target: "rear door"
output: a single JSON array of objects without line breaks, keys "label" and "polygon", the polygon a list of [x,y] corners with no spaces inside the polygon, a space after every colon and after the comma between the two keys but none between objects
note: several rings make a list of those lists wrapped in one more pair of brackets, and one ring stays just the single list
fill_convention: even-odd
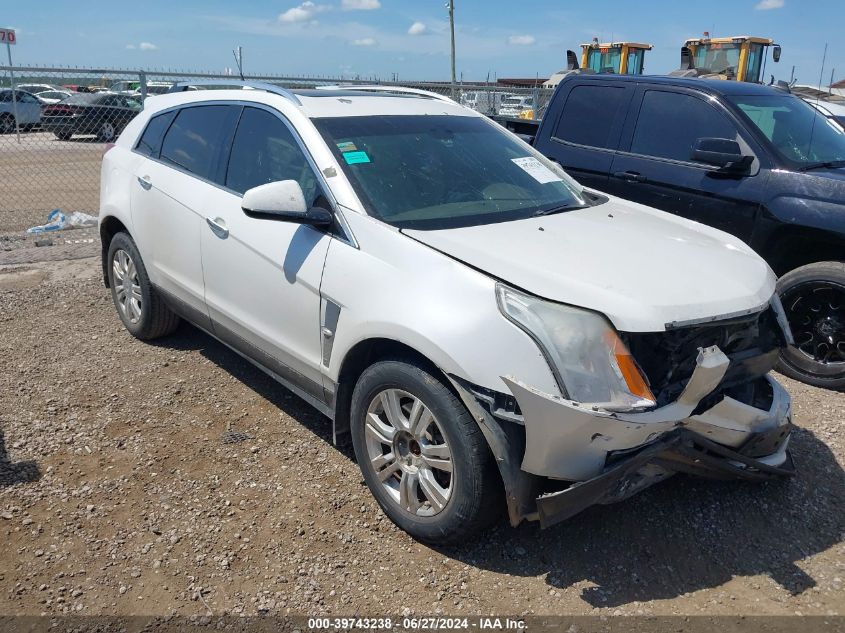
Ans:
[{"label": "rear door", "polygon": [[131,194],[131,207],[137,242],[152,281],[171,301],[176,309],[202,327],[210,328],[205,302],[201,252],[201,231],[206,229],[205,215],[201,211],[210,184],[225,166],[223,150],[231,138],[240,108],[232,105],[196,105],[158,115],[151,119],[135,149],[146,156],[137,166]]},{"label": "rear door", "polygon": [[[732,115],[715,98],[691,90],[653,85],[641,85],[634,98],[632,109],[638,116],[631,116],[625,128],[619,150],[614,157],[608,189],[610,193],[724,230],[746,241],[750,238],[763,193],[765,174],[760,172],[759,149],[755,142],[744,134]],[[691,155],[696,139],[706,137],[738,140],[745,154],[755,154],[755,159],[748,175],[723,175],[713,166],[693,161]]]},{"label": "rear door", "polygon": [[320,331],[320,285],[331,233],[311,226],[272,219],[248,217],[241,208],[243,192],[259,185],[282,180],[295,180],[301,185],[307,205],[331,208],[324,191],[324,186],[293,128],[278,111],[245,104],[232,142],[227,168],[216,187],[208,187],[196,208],[202,214],[201,239],[206,301],[216,336],[253,358],[314,399],[324,401],[321,364],[322,337]]},{"label": "rear door", "polygon": [[40,122],[41,114],[41,104],[37,98],[26,92],[22,91],[16,91],[17,98],[18,120],[21,125],[32,125]]},{"label": "rear door", "polygon": [[606,187],[615,151],[619,142],[628,104],[634,91],[633,87],[620,82],[604,81],[575,81],[570,89],[553,100],[557,103],[546,116],[553,125],[548,136],[544,136],[538,149],[550,158],[561,164],[568,173],[585,186],[601,190]]}]

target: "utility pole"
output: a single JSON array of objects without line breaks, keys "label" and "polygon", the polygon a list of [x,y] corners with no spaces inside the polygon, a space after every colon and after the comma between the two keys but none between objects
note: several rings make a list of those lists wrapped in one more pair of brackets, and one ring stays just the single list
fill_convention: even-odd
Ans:
[{"label": "utility pole", "polygon": [[454,100],[455,95],[456,73],[455,46],[454,14],[454,0],[449,0],[447,5],[449,12],[451,39],[451,96]]}]

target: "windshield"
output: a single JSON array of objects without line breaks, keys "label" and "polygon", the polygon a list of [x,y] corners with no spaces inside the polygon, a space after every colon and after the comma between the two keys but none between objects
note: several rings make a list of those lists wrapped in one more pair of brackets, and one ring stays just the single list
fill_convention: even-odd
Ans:
[{"label": "windshield", "polygon": [[587,205],[580,186],[559,168],[500,126],[480,116],[374,116],[314,119],[315,124],[334,153],[368,212],[388,223],[403,228],[430,229],[452,228],[520,219],[565,208],[581,207]]},{"label": "windshield", "polygon": [[707,45],[703,44],[697,47],[695,54],[695,65],[697,68],[718,74],[736,75],[739,63],[740,53],[740,44],[715,43]]},{"label": "windshield", "polygon": [[801,99],[789,94],[779,95],[749,96],[727,96],[771,143],[780,156],[794,167],[799,168],[811,165],[845,160],[845,133],[841,127]]}]

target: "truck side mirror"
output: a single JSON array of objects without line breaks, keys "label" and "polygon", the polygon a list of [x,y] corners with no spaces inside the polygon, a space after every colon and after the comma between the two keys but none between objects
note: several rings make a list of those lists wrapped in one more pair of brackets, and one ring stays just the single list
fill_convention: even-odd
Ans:
[{"label": "truck side mirror", "polygon": [[773,60],[774,62],[778,62],[780,61],[782,49],[780,45],[774,45],[773,48],[772,54]]},{"label": "truck side mirror", "polygon": [[753,161],[753,156],[744,156],[737,140],[718,138],[698,138],[695,143],[691,155],[691,160],[719,167],[721,173],[729,173],[734,174],[747,172]]}]

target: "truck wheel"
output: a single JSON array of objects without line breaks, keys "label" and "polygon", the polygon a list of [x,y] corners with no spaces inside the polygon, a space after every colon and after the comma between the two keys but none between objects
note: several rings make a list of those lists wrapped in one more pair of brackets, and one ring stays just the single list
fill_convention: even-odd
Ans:
[{"label": "truck wheel", "polygon": [[785,375],[808,384],[829,389],[845,390],[845,262],[821,262],[803,266],[789,272],[778,281],[778,291],[796,343],[781,353],[778,370]]},{"label": "truck wheel", "polygon": [[500,479],[490,452],[477,424],[457,396],[420,364],[414,361],[389,360],[376,363],[364,371],[354,389],[351,406],[351,434],[356,458],[368,487],[387,516],[398,526],[420,541],[443,544],[461,541],[490,524],[499,514],[504,506]]},{"label": "truck wheel", "polygon": [[128,331],[137,338],[143,340],[150,340],[170,334],[178,327],[180,320],[165,304],[151,284],[141,257],[133,240],[127,233],[121,232],[112,237],[108,252],[108,276],[112,297],[120,319]]}]

